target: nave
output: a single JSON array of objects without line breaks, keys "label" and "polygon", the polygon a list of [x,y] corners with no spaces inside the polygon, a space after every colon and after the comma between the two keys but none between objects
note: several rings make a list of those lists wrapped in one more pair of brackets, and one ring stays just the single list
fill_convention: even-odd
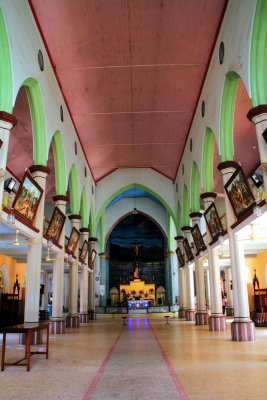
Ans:
[{"label": "nave", "polygon": [[[204,326],[197,326],[192,322],[180,320],[170,315],[170,325],[165,324],[164,315],[140,316],[129,316],[126,327],[123,325],[121,316],[115,315],[114,319],[110,316],[99,316],[97,320],[78,328],[66,328],[66,335],[51,335],[49,360],[39,355],[32,357],[30,374],[24,368],[8,367],[1,374],[1,399],[40,400],[53,399],[76,400],[111,400],[115,399],[134,400],[152,399],[187,400],[236,400],[263,399],[267,389],[266,375],[267,369],[267,336],[265,328],[256,328],[257,341],[245,342],[231,342],[230,327],[231,319],[227,318],[227,331],[211,332]],[[19,345],[16,335],[8,335],[7,354],[8,360],[17,359],[19,347],[23,355],[23,346]],[[45,345],[37,345],[38,349]]]}]

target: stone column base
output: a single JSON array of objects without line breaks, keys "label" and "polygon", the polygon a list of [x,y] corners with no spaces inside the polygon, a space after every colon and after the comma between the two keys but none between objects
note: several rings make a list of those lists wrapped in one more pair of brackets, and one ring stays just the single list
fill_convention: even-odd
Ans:
[{"label": "stone column base", "polygon": [[196,314],[194,310],[186,310],[186,321],[195,321],[195,314]]},{"label": "stone column base", "polygon": [[225,316],[221,315],[211,315],[209,319],[209,330],[212,331],[225,331],[226,329],[226,320]]},{"label": "stone column base", "polygon": [[87,323],[89,322],[89,318],[88,313],[80,313],[79,316],[79,322],[82,323]]},{"label": "stone column base", "polygon": [[79,327],[79,315],[68,315],[66,318],[66,327],[69,327],[74,328]]},{"label": "stone column base", "polygon": [[195,319],[196,325],[208,325],[209,323],[209,316],[207,312],[197,312],[195,316]]},{"label": "stone column base", "polygon": [[[31,345],[34,345],[43,344],[42,335],[42,333],[45,331],[36,331],[31,334]],[[19,344],[25,345],[26,343],[26,335],[25,333],[21,333],[20,335],[19,333]]]},{"label": "stone column base", "polygon": [[179,309],[178,314],[178,318],[185,318],[186,311],[183,309]]},{"label": "stone column base", "polygon": [[255,336],[255,327],[254,322],[250,321],[243,322],[235,321],[231,323],[231,328],[232,340],[235,341],[253,341],[256,339]]},{"label": "stone column base", "polygon": [[50,333],[53,334],[64,334],[65,332],[65,320],[63,319],[58,319],[54,320],[52,319],[50,326]]},{"label": "stone column base", "polygon": [[227,307],[226,308],[226,316],[234,316],[234,307],[229,307],[231,306]]}]

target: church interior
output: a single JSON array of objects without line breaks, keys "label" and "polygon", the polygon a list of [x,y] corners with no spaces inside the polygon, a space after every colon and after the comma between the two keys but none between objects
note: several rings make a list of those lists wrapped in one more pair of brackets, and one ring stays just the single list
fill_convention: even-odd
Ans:
[{"label": "church interior", "polygon": [[267,0],[0,0],[0,350],[1,354],[0,399],[41,400],[47,399],[86,400],[162,400],[215,400],[264,399],[266,395],[267,297]]}]

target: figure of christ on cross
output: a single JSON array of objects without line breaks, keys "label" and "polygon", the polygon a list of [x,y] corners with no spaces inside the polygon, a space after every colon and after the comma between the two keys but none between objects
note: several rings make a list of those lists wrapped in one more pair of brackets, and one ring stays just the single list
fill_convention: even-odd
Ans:
[{"label": "figure of christ on cross", "polygon": [[140,247],[142,243],[137,241],[136,239],[133,243],[130,244],[134,247],[135,256],[137,257],[139,253],[139,247]]}]

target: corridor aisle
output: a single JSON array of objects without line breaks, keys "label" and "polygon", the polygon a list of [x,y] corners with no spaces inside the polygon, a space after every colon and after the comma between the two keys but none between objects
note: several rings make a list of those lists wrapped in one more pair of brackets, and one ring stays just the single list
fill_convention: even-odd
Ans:
[{"label": "corridor aisle", "polygon": [[[230,337],[230,321],[227,322],[227,332],[209,332],[207,326],[197,326],[193,323],[170,317],[170,324],[166,326],[163,314],[151,316],[128,316],[127,325],[123,326],[121,316],[111,316],[99,315],[97,320],[76,328],[67,328],[65,335],[51,335],[49,360],[42,355],[33,356],[31,362],[31,371],[27,372],[25,367],[6,367],[5,371],[0,373],[0,400],[114,400],[241,400],[261,400],[266,398],[267,388],[267,328],[256,328],[257,341],[251,342],[231,342]],[[24,347],[18,344],[18,336],[8,335],[7,361],[17,360],[24,352]],[[3,337],[0,333],[0,344]]]}]

